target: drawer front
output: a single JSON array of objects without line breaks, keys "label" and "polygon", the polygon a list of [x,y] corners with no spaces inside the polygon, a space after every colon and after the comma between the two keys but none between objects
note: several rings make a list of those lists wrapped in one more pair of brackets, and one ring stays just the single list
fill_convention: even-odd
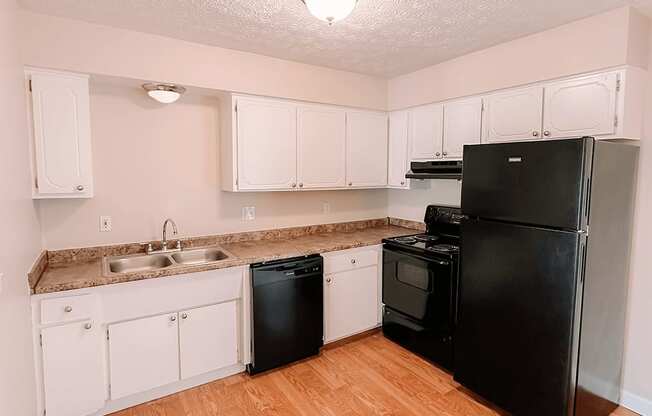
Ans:
[{"label": "drawer front", "polygon": [[44,299],[41,303],[41,324],[45,325],[72,321],[91,318],[94,310],[94,296],[90,294],[86,295],[57,298]]},{"label": "drawer front", "polygon": [[370,248],[347,250],[339,252],[327,253],[324,256],[324,270],[325,274],[336,273],[374,265],[378,265],[379,257],[379,250],[375,247]]}]

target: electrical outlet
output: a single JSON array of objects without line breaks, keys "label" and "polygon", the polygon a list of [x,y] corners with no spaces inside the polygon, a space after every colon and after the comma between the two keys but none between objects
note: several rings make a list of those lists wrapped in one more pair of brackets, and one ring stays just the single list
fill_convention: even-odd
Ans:
[{"label": "electrical outlet", "polygon": [[322,213],[325,214],[329,214],[331,209],[330,204],[329,202],[323,202],[322,207]]},{"label": "electrical outlet", "polygon": [[251,221],[255,220],[255,208],[256,207],[253,206],[249,207],[243,207],[242,210],[242,217],[243,221]]},{"label": "electrical outlet", "polygon": [[112,218],[109,216],[100,216],[100,232],[111,232],[112,230]]}]

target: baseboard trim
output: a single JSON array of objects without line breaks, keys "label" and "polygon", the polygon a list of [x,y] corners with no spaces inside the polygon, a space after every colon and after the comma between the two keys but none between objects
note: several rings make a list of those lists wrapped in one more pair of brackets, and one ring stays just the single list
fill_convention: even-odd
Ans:
[{"label": "baseboard trim", "polygon": [[621,406],[633,411],[643,416],[652,416],[652,400],[642,397],[630,392],[623,390],[621,396]]}]

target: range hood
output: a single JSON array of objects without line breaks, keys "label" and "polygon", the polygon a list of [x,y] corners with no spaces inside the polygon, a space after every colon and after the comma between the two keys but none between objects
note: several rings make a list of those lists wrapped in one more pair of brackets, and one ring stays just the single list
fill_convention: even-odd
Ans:
[{"label": "range hood", "polygon": [[462,161],[426,161],[424,162],[412,162],[410,165],[410,171],[406,174],[406,178],[415,179],[455,179],[462,180]]}]

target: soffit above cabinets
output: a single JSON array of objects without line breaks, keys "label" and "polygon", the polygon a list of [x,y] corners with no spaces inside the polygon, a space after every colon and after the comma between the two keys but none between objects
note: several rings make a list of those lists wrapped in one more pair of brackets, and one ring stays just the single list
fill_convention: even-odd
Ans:
[{"label": "soffit above cabinets", "polygon": [[348,18],[331,26],[312,17],[301,0],[270,1],[266,0],[156,0],[18,0],[23,7],[32,11],[160,35],[338,69],[384,77],[390,77],[406,73],[500,43],[518,38],[626,5],[634,5],[652,11],[652,1],[648,0],[495,0],[417,0],[407,1],[385,0],[361,0]]}]

